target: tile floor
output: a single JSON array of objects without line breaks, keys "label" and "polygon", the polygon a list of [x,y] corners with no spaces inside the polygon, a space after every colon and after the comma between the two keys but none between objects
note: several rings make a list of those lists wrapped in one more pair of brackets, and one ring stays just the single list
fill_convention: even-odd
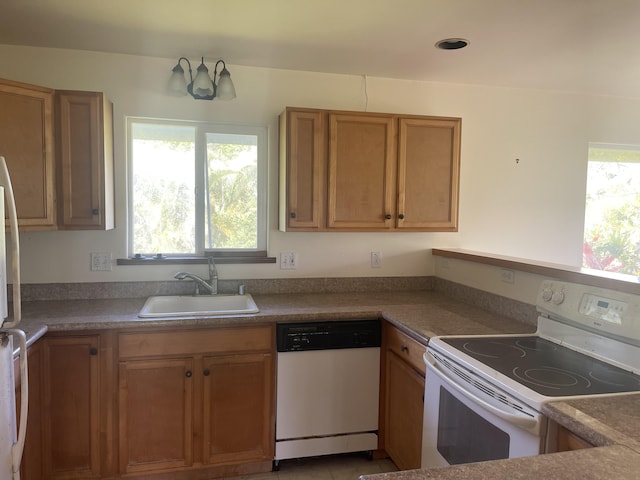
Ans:
[{"label": "tile floor", "polygon": [[365,474],[379,473],[397,471],[396,467],[390,459],[369,460],[365,454],[344,454],[339,455],[286,460],[281,460],[279,471],[236,477],[232,478],[236,480],[350,480],[358,480],[359,476]]}]

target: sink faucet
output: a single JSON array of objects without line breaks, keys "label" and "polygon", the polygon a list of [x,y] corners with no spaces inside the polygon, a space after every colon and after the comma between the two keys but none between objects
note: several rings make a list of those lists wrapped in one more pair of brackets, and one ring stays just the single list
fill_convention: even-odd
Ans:
[{"label": "sink faucet", "polygon": [[173,277],[179,280],[190,279],[195,282],[196,290],[195,294],[200,296],[200,288],[204,289],[206,293],[213,295],[219,293],[217,292],[218,272],[215,263],[212,257],[208,257],[209,275],[208,281],[195,274],[187,272],[178,272]]}]

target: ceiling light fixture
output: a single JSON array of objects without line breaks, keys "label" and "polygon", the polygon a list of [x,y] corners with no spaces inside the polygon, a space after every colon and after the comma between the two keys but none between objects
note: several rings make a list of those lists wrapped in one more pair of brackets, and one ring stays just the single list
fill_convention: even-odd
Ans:
[{"label": "ceiling light fixture", "polygon": [[[190,61],[185,57],[180,57],[177,64],[172,70],[172,74],[168,83],[168,90],[171,95],[178,96],[184,96],[190,94],[194,99],[201,100],[211,100],[215,98],[223,100],[230,100],[236,97],[235,88],[230,76],[230,72],[226,68],[225,62],[222,59],[217,61],[214,68],[213,81],[211,78],[207,67],[205,66],[203,56],[194,79]],[[184,70],[181,65],[182,60],[186,61],[188,65],[189,75],[189,83],[187,83]],[[216,85],[216,77],[219,64],[222,64],[222,69],[218,77],[218,82]]]},{"label": "ceiling light fixture", "polygon": [[468,40],[460,38],[450,38],[444,39],[439,41],[435,43],[436,48],[444,50],[455,50],[464,48],[469,45],[470,42]]}]

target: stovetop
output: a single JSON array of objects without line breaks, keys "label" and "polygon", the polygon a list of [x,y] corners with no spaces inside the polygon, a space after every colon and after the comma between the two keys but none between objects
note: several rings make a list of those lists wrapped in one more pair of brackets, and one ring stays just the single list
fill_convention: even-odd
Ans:
[{"label": "stovetop", "polygon": [[441,341],[463,352],[467,355],[543,396],[551,397],[607,394],[640,391],[640,376],[631,372],[534,335],[528,336],[464,337],[441,337]]}]

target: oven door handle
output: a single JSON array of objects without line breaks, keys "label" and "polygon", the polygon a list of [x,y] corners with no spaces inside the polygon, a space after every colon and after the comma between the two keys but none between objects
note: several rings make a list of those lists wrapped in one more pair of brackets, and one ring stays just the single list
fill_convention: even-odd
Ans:
[{"label": "oven door handle", "polygon": [[427,351],[424,357],[432,368],[433,373],[437,374],[439,378],[449,386],[455,389],[458,393],[499,417],[526,430],[533,431],[539,428],[539,423],[536,419],[506,412],[492,405],[460,386],[453,380],[448,377],[438,364],[436,359]]}]

